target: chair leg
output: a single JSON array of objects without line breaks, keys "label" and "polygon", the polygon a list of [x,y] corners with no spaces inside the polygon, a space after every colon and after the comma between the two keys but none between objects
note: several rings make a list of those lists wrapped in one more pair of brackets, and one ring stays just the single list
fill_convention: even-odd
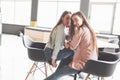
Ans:
[{"label": "chair leg", "polygon": [[44,64],[45,72],[46,78],[48,76],[47,73],[47,66],[45,62]]},{"label": "chair leg", "polygon": [[101,77],[101,80],[105,80],[105,78],[103,77]]},{"label": "chair leg", "polygon": [[36,70],[38,66],[38,62],[34,62],[35,64],[35,66],[32,72],[34,76]]},{"label": "chair leg", "polygon": [[74,75],[74,80],[78,79],[77,78],[77,74]]},{"label": "chair leg", "polygon": [[98,77],[98,80],[105,80],[105,78],[103,77]]},{"label": "chair leg", "polygon": [[84,80],[88,80],[90,75],[91,74],[87,74],[85,78],[84,79]]},{"label": "chair leg", "polygon": [[[25,79],[26,80],[27,80],[30,74],[33,74],[33,76],[37,68],[39,69],[44,73],[47,78],[48,76],[47,67],[47,63],[45,61],[43,65],[44,65],[44,71],[43,71],[39,68],[38,63],[39,62],[34,62],[27,75]],[[51,71],[53,74],[53,71],[51,67],[50,68],[50,64],[49,66]]]},{"label": "chair leg", "polygon": [[52,73],[54,72],[52,69],[52,68],[49,64],[49,67]]},{"label": "chair leg", "polygon": [[27,75],[25,79],[26,80],[27,80],[29,76],[32,72],[35,67],[36,67],[36,63],[34,62]]},{"label": "chair leg", "polygon": [[[46,78],[47,77],[48,77],[47,67],[47,63],[44,63],[45,71]],[[48,63],[49,68],[51,72],[52,74],[53,72],[53,71],[50,65]]]},{"label": "chair leg", "polygon": [[98,80],[100,80],[100,77],[98,77]]}]

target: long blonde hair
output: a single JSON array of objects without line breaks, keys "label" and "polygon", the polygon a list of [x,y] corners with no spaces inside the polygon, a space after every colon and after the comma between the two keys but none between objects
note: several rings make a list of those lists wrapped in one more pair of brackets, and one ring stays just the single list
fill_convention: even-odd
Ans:
[{"label": "long blonde hair", "polygon": [[[69,33],[72,40],[74,33],[75,35],[75,29],[74,24],[72,18],[74,15],[78,15],[79,17],[83,19],[83,24],[82,22],[81,28],[83,25],[87,25],[86,26],[89,30],[91,34],[93,41],[93,49],[96,49],[97,53],[98,51],[97,45],[96,36],[94,30],[92,29],[85,16],[82,12],[77,12],[73,14],[71,18],[71,25],[69,31],[70,29]],[[80,28],[80,27],[79,26],[79,28]]]},{"label": "long blonde hair", "polygon": [[52,45],[52,34],[56,27],[61,24],[63,23],[62,19],[65,15],[70,14],[72,13],[69,11],[64,11],[61,16],[57,23],[52,30],[50,34],[50,42]]}]

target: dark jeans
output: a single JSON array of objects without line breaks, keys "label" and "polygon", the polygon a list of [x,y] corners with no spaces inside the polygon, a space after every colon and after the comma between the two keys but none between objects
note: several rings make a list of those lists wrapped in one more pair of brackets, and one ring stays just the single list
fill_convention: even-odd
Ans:
[{"label": "dark jeans", "polygon": [[61,61],[56,71],[54,72],[56,73],[54,73],[50,76],[43,80],[60,80],[60,78],[66,75],[76,74],[77,73],[81,71],[78,71],[69,67],[68,64],[72,61],[72,57],[68,57],[68,58],[61,60]]},{"label": "dark jeans", "polygon": [[[67,48],[62,49],[64,50],[60,50],[57,56],[57,59],[55,60],[59,60],[66,59],[66,58],[74,55],[74,51]],[[47,61],[49,61],[47,62],[51,64],[51,60],[52,60],[51,56],[52,56],[53,49],[47,48],[46,48],[44,53]]]}]

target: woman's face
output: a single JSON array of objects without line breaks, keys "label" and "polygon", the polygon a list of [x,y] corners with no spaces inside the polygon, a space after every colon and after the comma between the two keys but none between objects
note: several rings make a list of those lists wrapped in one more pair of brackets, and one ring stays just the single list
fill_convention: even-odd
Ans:
[{"label": "woman's face", "polygon": [[63,24],[67,27],[69,27],[71,23],[71,14],[67,14],[62,18]]},{"label": "woman's face", "polygon": [[73,21],[74,26],[78,28],[82,25],[83,21],[83,19],[77,15],[73,15],[72,19]]}]

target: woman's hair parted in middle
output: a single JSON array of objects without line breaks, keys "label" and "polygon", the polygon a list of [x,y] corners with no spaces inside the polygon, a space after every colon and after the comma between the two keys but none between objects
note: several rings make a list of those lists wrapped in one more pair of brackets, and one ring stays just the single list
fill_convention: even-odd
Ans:
[{"label": "woman's hair parted in middle", "polygon": [[[72,19],[73,16],[76,15],[80,17],[81,19],[82,17],[83,22],[81,26],[82,27],[84,25],[88,28],[91,34],[93,42],[94,50],[96,48],[97,49],[96,40],[96,36],[94,31],[88,22],[84,14],[82,13],[84,12],[78,11],[80,12],[73,13],[71,19],[71,25],[69,31],[69,33],[72,40],[74,33],[75,35],[75,28],[74,23]],[[79,28],[80,28],[80,27],[79,26]],[[97,50],[97,51],[98,51],[99,50]]]}]

